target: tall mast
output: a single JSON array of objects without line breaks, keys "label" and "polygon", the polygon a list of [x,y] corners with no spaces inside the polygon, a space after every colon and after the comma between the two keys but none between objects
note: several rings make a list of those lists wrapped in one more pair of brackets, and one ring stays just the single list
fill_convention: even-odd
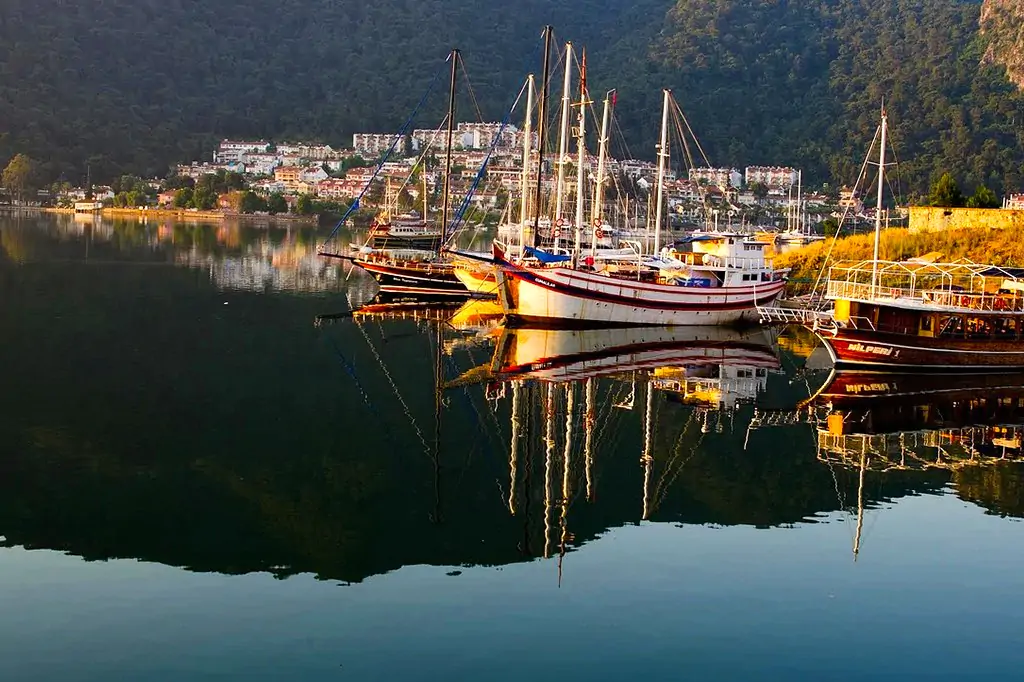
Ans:
[{"label": "tall mast", "polygon": [[660,248],[660,240],[663,215],[665,168],[669,154],[668,145],[668,119],[671,95],[670,90],[664,89],[664,96],[660,143],[658,150],[657,202],[655,223],[653,252],[657,254]]},{"label": "tall mast", "polygon": [[887,116],[883,102],[881,113],[881,127],[878,181],[873,255],[872,278],[872,296],[876,294],[877,284],[880,235],[882,222],[885,159],[887,139]]},{"label": "tall mast", "polygon": [[576,202],[573,261],[577,260],[580,251],[584,218],[584,201],[586,150],[585,129],[587,97],[586,84],[586,54],[585,49],[582,53],[580,71],[580,96],[578,122],[578,133],[577,146],[578,150],[577,173]]},{"label": "tall mast", "polygon": [[521,194],[520,227],[520,259],[524,253],[526,225],[528,218],[528,186],[529,165],[532,142],[531,120],[533,107],[534,75],[529,73],[527,80],[527,105],[523,133],[523,156],[520,188]]},{"label": "tall mast", "polygon": [[594,202],[592,209],[592,221],[594,228],[591,255],[596,251],[598,227],[604,224],[603,213],[605,168],[608,140],[608,130],[610,115],[610,104],[611,96],[614,90],[607,91],[603,104],[602,126],[600,135],[598,161]]},{"label": "tall mast", "polygon": [[802,231],[804,226],[803,221],[802,183],[802,169],[798,171],[798,178],[797,199],[796,210],[795,227],[800,231]]},{"label": "tall mast", "polygon": [[560,129],[558,166],[555,201],[555,220],[562,218],[563,202],[563,197],[565,186],[565,163],[568,150],[568,128],[570,112],[570,95],[572,59],[573,55],[571,42],[567,42],[564,57],[565,64]]},{"label": "tall mast", "polygon": [[423,204],[423,222],[426,223],[428,219],[429,207],[429,202],[427,190],[427,171],[426,162],[425,158],[421,168],[422,182]]},{"label": "tall mast", "polygon": [[535,194],[533,247],[537,247],[539,243],[539,223],[543,176],[544,152],[546,140],[546,119],[548,106],[550,79],[550,61],[551,45],[553,34],[553,26],[547,25],[544,31],[544,52],[541,97],[537,116],[539,137],[538,144],[537,182]]},{"label": "tall mast", "polygon": [[450,199],[453,138],[456,108],[456,88],[457,70],[460,53],[459,49],[454,49],[451,54],[451,76],[447,124],[447,140],[444,183],[444,190],[442,216],[438,249],[444,248],[450,208]]}]

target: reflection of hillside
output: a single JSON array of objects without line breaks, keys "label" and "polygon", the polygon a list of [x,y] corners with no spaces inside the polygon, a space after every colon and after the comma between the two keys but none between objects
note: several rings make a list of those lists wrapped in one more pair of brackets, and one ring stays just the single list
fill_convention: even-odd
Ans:
[{"label": "reflection of hillside", "polygon": [[[725,418],[652,392],[649,462],[643,461],[649,383],[639,380],[632,410],[623,408],[634,382],[615,376],[595,381],[596,416],[590,465],[583,454],[585,392],[578,385],[568,469],[561,464],[565,455],[565,388],[554,393],[559,419],[549,467],[541,387],[525,388],[520,410],[532,409],[517,456],[516,513],[509,512],[512,388],[500,399],[486,385],[454,389],[445,394],[438,468],[431,457],[435,426],[431,330],[406,322],[313,326],[320,299],[221,290],[181,268],[98,268],[63,263],[5,272],[7,285],[22,293],[23,305],[0,308],[0,323],[22,333],[0,337],[0,367],[9,390],[0,395],[0,442],[6,443],[0,487],[0,533],[8,544],[59,549],[91,558],[132,557],[208,571],[312,572],[326,578],[357,580],[410,564],[508,564],[563,544],[571,548],[645,516],[653,520],[690,523],[778,525],[842,507],[830,470],[816,461],[809,438],[757,433],[743,449],[750,407],[742,404]],[[445,359],[447,377],[474,366],[469,350]],[[889,497],[930,489],[925,483],[895,481],[883,493]],[[39,310],[59,310],[59,325],[34,313]],[[849,497],[855,478],[840,478],[840,489]]]}]

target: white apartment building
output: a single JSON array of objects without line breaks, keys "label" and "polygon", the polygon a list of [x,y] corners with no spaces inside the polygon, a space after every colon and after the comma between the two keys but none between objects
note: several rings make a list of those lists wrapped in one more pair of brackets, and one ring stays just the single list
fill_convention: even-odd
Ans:
[{"label": "white apartment building", "polygon": [[745,182],[748,186],[753,183],[758,183],[770,187],[786,189],[797,184],[800,174],[798,170],[790,167],[772,166],[748,166],[745,170]]},{"label": "white apartment building", "polygon": [[275,168],[282,165],[281,157],[274,153],[247,153],[243,155],[241,160],[244,164],[248,173],[255,175],[272,175]]},{"label": "white apartment building", "polygon": [[737,169],[733,168],[691,168],[689,171],[689,180],[699,183],[703,181],[710,185],[716,186],[723,190],[731,188],[740,188],[742,185],[743,177]]},{"label": "white apartment building", "polygon": [[[395,135],[390,133],[357,133],[353,135],[353,147],[356,152],[362,156],[371,158],[379,156],[390,149],[395,139]],[[400,139],[396,147],[396,151],[401,152],[404,148],[404,141]]]},{"label": "white apartment building", "polygon": [[257,153],[268,152],[270,144],[265,140],[253,141],[245,141],[224,139],[220,143],[217,150],[214,155],[214,162],[220,164],[238,163],[243,155],[249,153]]},{"label": "white apartment building", "polygon": [[1010,194],[1004,199],[1003,206],[1005,209],[1018,210],[1024,210],[1024,194]]}]

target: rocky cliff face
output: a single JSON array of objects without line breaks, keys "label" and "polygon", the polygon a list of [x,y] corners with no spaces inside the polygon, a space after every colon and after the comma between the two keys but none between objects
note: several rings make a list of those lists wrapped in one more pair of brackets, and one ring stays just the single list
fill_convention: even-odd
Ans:
[{"label": "rocky cliff face", "polygon": [[1011,80],[1024,90],[1024,3],[1020,0],[984,0],[980,17],[981,32],[988,39],[989,44],[984,57],[984,62],[1004,65]]}]

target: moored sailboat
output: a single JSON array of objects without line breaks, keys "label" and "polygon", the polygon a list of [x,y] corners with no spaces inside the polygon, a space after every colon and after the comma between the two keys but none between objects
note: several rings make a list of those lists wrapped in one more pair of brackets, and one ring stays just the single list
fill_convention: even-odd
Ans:
[{"label": "moored sailboat", "polygon": [[944,264],[921,258],[898,262],[879,260],[879,242],[882,225],[884,175],[888,118],[883,108],[881,119],[878,187],[873,259],[861,262],[836,264],[830,271],[824,297],[833,303],[827,312],[806,311],[802,322],[819,335],[836,365],[879,368],[986,369],[1024,367],[1024,270],[976,263],[964,260]]},{"label": "moored sailboat", "polygon": [[[594,326],[649,325],[656,326],[733,324],[755,319],[758,306],[772,302],[781,294],[785,285],[783,273],[775,270],[765,256],[766,244],[739,234],[723,233],[706,234],[693,242],[693,252],[686,259],[660,258],[656,261],[639,262],[637,267],[626,269],[597,267],[597,260],[580,253],[580,234],[577,230],[574,256],[569,267],[545,267],[513,262],[496,249],[495,258],[498,265],[498,294],[510,322],[560,326]],[[655,230],[655,245],[659,247],[663,217],[665,166],[668,155],[667,135],[671,96],[665,89],[659,162]],[[578,143],[582,160],[584,141],[584,119],[581,108]],[[577,224],[582,224],[583,208],[578,189]],[[581,103],[586,101],[585,80],[581,87]]]}]

